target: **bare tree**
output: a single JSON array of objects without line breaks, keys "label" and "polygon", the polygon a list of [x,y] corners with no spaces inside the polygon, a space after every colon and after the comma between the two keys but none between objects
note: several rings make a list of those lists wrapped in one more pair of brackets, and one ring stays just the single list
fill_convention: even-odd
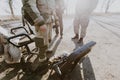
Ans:
[{"label": "bare tree", "polygon": [[105,13],[108,13],[108,9],[109,10],[111,6],[116,0],[107,0],[105,11]]},{"label": "bare tree", "polygon": [[9,3],[8,1],[11,13],[12,16],[14,17],[13,5],[13,0],[9,0]]}]

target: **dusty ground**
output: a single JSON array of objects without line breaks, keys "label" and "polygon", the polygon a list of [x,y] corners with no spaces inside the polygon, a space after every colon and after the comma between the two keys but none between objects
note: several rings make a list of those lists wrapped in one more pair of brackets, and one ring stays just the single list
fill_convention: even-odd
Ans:
[{"label": "dusty ground", "polygon": [[[120,56],[119,51],[120,53],[120,43],[119,45],[120,39],[120,15],[103,15],[101,16],[93,16],[91,17],[89,26],[87,31],[87,35],[85,39],[84,40],[84,44],[85,44],[90,41],[94,41],[97,42],[97,43],[89,54],[85,59],[82,64],[78,65],[77,66],[73,72],[69,74],[69,78],[68,80],[107,80],[120,80],[120,76],[119,78],[120,72],[120,63],[119,65]],[[55,40],[52,47],[54,50],[55,55],[59,55],[65,52],[67,52],[71,53],[76,47],[81,46],[74,43],[77,41],[72,41],[71,38],[72,37],[74,36],[73,31],[73,21],[72,17],[64,17],[64,34],[63,39],[57,38]],[[20,71],[21,66],[19,64],[17,65],[7,65],[7,64],[3,62],[3,58],[4,57],[0,58],[0,80],[17,80],[16,76],[21,70]],[[33,74],[34,75],[23,75],[23,77],[19,80],[46,80],[47,76],[45,76],[41,77],[38,73],[37,75]],[[10,24],[6,26],[9,28],[9,26],[16,26],[21,25],[21,23],[18,23],[14,24]],[[11,22],[9,23],[14,23],[12,22]],[[4,26],[3,23],[2,25]]]}]

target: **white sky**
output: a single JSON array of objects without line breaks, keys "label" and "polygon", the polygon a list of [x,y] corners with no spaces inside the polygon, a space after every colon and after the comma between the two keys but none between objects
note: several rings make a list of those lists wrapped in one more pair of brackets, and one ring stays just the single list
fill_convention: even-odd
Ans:
[{"label": "white sky", "polygon": [[[10,14],[10,10],[8,5],[7,2],[9,0],[0,0],[0,15],[9,15]],[[76,0],[65,0],[65,2],[67,9],[67,13],[70,14],[74,14]],[[21,0],[14,0],[13,6],[15,14],[18,15],[22,14],[21,13],[21,7],[22,5]],[[120,12],[120,0],[115,0],[115,1],[112,5],[109,10],[111,12]],[[101,7],[104,0],[99,0],[99,3],[96,9],[95,8],[95,12],[102,12],[105,10]]]},{"label": "white sky", "polygon": [[[77,0],[65,0],[66,4],[68,7],[68,13],[73,13],[74,14],[75,7],[76,1]],[[120,0],[114,0],[114,2],[111,6],[109,10],[109,12],[120,12]],[[106,1],[104,0],[99,0],[97,7],[94,11],[95,12],[104,12],[104,8],[107,6],[105,4],[103,8],[102,5],[103,7],[103,1]]]}]

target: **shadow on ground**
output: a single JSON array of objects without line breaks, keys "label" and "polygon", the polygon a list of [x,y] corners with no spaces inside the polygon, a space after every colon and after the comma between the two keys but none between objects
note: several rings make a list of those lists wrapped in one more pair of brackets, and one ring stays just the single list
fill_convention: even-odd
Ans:
[{"label": "shadow on ground", "polygon": [[[84,57],[86,58],[81,59],[77,66],[76,67],[71,73],[66,76],[65,80],[96,80],[93,68],[90,60],[89,56]],[[74,50],[78,49],[77,48],[82,46],[83,44],[84,46],[84,42],[82,42],[78,44],[77,41],[78,40],[72,40],[75,45],[75,46]]]},{"label": "shadow on ground", "polygon": [[[35,72],[31,72],[26,69],[29,67],[29,64],[22,63],[9,65],[7,64],[3,61],[1,62],[0,63],[0,74],[5,73],[4,76],[1,77],[0,80],[61,80],[59,79],[58,79],[54,77],[54,78],[49,76],[50,74],[49,75],[49,70],[47,69],[39,69]],[[72,72],[65,76],[66,77],[62,80],[96,80],[95,77],[93,69],[91,63],[90,59],[87,55],[84,59],[81,60],[83,61],[80,61]],[[60,37],[56,42],[55,46],[53,48],[53,54],[50,56],[54,55],[54,52],[55,54],[57,48],[61,41]],[[75,42],[77,41],[73,41],[75,45],[75,49],[74,50],[83,45],[85,44],[83,42],[79,44],[77,43]]]},{"label": "shadow on ground", "polygon": [[85,58],[84,59],[84,60],[76,66],[76,67],[73,71],[73,72],[69,74],[67,79],[64,80],[96,80],[95,77],[94,72],[92,67],[91,62],[88,56]]}]

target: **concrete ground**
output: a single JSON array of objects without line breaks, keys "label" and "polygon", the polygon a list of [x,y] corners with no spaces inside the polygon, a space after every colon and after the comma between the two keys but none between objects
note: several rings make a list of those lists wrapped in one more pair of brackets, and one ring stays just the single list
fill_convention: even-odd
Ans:
[{"label": "concrete ground", "polygon": [[[81,64],[78,64],[72,73],[69,74],[67,79],[64,80],[120,80],[120,76],[119,78],[120,72],[120,63],[119,65],[120,56],[119,51],[120,53],[120,43],[119,45],[120,39],[120,15],[114,15],[108,14],[110,15],[99,15],[93,16],[91,17],[89,26],[87,30],[87,35],[84,40],[83,44],[85,44],[90,41],[95,41],[97,44],[93,47],[91,51]],[[73,18],[71,17],[64,17],[64,28],[63,39],[60,39],[60,37],[54,38],[54,35],[53,38],[53,43],[51,49],[55,50],[54,51],[54,55],[48,55],[53,57],[55,56],[58,56],[64,53],[70,53],[77,47],[81,46],[82,45],[76,44],[76,41],[72,41],[71,38],[72,37],[74,36],[73,29]],[[21,70],[20,71],[21,66],[19,64],[15,65],[8,65],[3,61],[3,57],[1,57],[0,60],[0,80],[17,80],[17,77],[16,77]],[[23,74],[20,80],[50,80],[46,78],[49,76],[47,74],[41,77],[39,74],[35,75],[36,74],[28,75],[30,76]],[[10,24],[6,26],[9,28],[9,26],[16,26],[21,25],[21,23],[18,23],[14,24]],[[4,26],[3,23],[2,25]]]}]

